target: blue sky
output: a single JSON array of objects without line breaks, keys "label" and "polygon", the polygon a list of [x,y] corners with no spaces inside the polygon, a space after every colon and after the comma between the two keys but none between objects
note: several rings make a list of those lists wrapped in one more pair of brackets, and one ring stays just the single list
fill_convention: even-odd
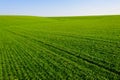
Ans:
[{"label": "blue sky", "polygon": [[0,15],[29,15],[46,16],[71,16],[88,15],[94,15],[111,14],[120,14],[120,0],[0,0]]}]

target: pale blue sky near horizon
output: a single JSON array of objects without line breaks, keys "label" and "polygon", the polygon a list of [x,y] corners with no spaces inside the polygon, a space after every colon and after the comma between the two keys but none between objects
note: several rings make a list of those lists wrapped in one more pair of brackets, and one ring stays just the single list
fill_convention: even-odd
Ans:
[{"label": "pale blue sky near horizon", "polygon": [[0,0],[0,15],[27,15],[44,16],[73,16],[90,15],[102,15],[113,14],[111,15],[116,14],[120,14],[120,0]]}]

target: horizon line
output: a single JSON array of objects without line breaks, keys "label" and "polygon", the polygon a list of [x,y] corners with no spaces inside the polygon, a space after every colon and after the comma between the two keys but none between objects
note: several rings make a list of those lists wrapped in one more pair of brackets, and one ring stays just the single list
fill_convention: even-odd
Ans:
[{"label": "horizon line", "polygon": [[84,16],[116,16],[120,15],[120,14],[96,14],[84,15],[61,15],[49,16],[37,15],[33,15],[21,14],[0,14],[0,16],[30,16],[43,17],[71,17]]}]

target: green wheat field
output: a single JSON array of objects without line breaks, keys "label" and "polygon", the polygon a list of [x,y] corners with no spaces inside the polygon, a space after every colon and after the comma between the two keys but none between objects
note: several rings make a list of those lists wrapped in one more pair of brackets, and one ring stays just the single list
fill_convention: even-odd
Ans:
[{"label": "green wheat field", "polygon": [[109,16],[91,16],[63,17],[47,17],[25,16],[0,16],[0,80],[120,80],[120,16],[118,15],[111,16],[113,15]]}]

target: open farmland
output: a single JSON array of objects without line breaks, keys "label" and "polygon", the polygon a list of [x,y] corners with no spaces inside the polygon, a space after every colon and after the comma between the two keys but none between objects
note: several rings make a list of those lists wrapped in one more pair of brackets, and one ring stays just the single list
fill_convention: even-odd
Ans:
[{"label": "open farmland", "polygon": [[31,80],[39,80],[37,79],[46,80],[87,80],[120,80],[120,16],[115,15],[117,16],[99,16],[77,17],[45,17],[23,16],[0,16],[0,80],[26,80],[24,79]]}]

